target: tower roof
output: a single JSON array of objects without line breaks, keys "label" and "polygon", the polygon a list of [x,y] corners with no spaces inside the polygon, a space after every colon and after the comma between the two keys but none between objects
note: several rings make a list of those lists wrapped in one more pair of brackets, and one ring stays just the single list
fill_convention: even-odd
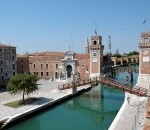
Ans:
[{"label": "tower roof", "polygon": [[86,37],[85,46],[85,47],[89,47],[89,42],[88,37]]}]

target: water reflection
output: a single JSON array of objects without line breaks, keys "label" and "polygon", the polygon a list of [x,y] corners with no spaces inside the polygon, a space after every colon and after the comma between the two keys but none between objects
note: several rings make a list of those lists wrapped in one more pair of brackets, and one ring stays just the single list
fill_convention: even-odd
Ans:
[{"label": "water reflection", "polygon": [[[120,108],[124,100],[124,92],[119,91],[109,87],[105,85],[97,85],[99,86],[95,87],[89,91],[82,94],[78,96],[68,100],[46,111],[44,111],[22,122],[17,124],[8,130],[60,130],[64,130],[62,129],[69,130],[85,130],[83,129],[90,130],[107,130],[109,127]],[[126,82],[126,76],[129,74],[126,72],[116,73],[116,79],[124,83]],[[134,77],[133,83],[134,85],[137,79],[137,75],[135,72]]]},{"label": "water reflection", "polygon": [[111,117],[110,118],[114,117],[117,113],[118,111],[118,107],[122,104],[124,96],[123,92],[121,92],[117,90],[112,89],[104,86],[105,85],[98,85],[100,86],[96,87],[89,91],[81,95],[77,98],[67,102],[65,105],[65,107],[69,110],[73,111],[77,111],[79,113],[84,116],[90,116],[87,118],[91,118],[92,121],[95,126],[100,127],[100,125],[104,125],[107,120],[110,120],[107,118]]}]

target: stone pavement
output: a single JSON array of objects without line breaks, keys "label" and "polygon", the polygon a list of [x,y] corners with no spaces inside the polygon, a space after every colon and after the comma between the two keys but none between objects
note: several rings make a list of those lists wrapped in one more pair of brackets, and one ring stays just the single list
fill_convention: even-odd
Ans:
[{"label": "stone pavement", "polygon": [[[57,82],[45,80],[40,80],[39,82],[38,80],[39,87],[39,91],[35,93],[30,95],[32,97],[37,97],[42,99],[40,100],[39,100],[32,104],[23,106],[18,108],[13,108],[3,105],[6,103],[7,103],[21,99],[22,99],[22,94],[12,95],[11,95],[7,92],[1,92],[0,95],[0,120],[2,120],[8,117],[15,117],[16,115],[24,113],[29,110],[37,108],[47,103],[55,100],[66,95],[72,94],[72,89],[60,90],[58,90],[58,86],[59,84],[63,84],[65,82]],[[145,114],[146,104],[146,99],[144,98],[140,98],[134,95],[130,95],[129,93],[130,99],[130,100],[128,103],[126,99],[115,119],[111,125],[109,129],[110,130],[143,130],[145,117],[144,112]],[[85,88],[87,88],[91,85],[84,85],[86,86],[78,87],[77,89],[78,91]],[[126,98],[128,95],[127,93]]]},{"label": "stone pavement", "polygon": [[[39,91],[35,93],[31,94],[30,93],[30,97],[37,97],[42,99],[40,100],[39,100],[32,104],[23,106],[18,108],[13,108],[3,105],[5,104],[14,101],[22,99],[22,94],[12,95],[11,95],[7,92],[1,92],[0,95],[0,120],[4,119],[8,117],[12,117],[19,114],[23,113],[31,109],[37,108],[38,107],[44,104],[52,101],[59,98],[72,93],[72,90],[70,89],[62,90],[58,90],[58,86],[59,84],[63,84],[65,82],[57,82],[45,80],[40,80],[39,82],[38,80]],[[85,86],[77,88],[77,90],[80,90],[84,88],[88,88],[90,86],[88,85]]]},{"label": "stone pavement", "polygon": [[[111,125],[109,129],[110,130],[143,130],[144,128],[145,118],[145,114],[147,102],[147,98],[145,97],[139,97],[135,95],[127,93],[126,92],[125,100],[115,119]],[[127,98],[129,95],[130,99],[128,101]]]}]

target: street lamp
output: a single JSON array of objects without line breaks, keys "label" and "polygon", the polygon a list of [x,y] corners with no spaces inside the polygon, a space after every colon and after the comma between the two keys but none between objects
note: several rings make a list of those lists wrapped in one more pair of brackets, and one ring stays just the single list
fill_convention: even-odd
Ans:
[{"label": "street lamp", "polygon": [[[134,121],[132,126],[132,130],[134,130],[138,128],[144,128],[145,124],[144,117],[143,118],[144,114],[142,113],[145,113],[145,110],[147,106],[147,103],[145,103],[149,100],[141,97],[141,100],[137,99],[134,99],[136,97],[130,97],[128,94],[127,98],[128,105],[129,104],[131,107],[135,107],[134,111],[136,112],[134,116]],[[132,102],[131,99],[133,99],[133,100]],[[134,101],[136,102],[133,102]]]},{"label": "street lamp", "polygon": [[127,101],[130,106],[137,107],[141,105],[145,102],[149,100],[148,99],[141,101],[143,102],[138,102],[137,105],[134,101],[134,104],[131,104],[131,98],[128,94]]}]

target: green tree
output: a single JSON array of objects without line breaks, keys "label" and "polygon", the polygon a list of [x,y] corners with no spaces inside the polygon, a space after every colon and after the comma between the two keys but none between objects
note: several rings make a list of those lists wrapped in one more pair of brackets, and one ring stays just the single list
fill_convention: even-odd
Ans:
[{"label": "green tree", "polygon": [[37,83],[36,85],[37,79],[35,75],[25,74],[18,74],[14,76],[13,76],[8,83],[7,88],[7,90],[11,93],[9,94],[14,94],[14,95],[22,92],[23,94],[23,101],[24,103],[24,98],[25,94],[28,95],[31,93],[32,93],[38,90]]},{"label": "green tree", "polygon": [[139,52],[135,51],[131,51],[133,52],[129,52],[128,56],[137,55],[139,55]]},{"label": "green tree", "polygon": [[117,57],[118,58],[122,57],[121,56],[121,54],[120,54],[118,49],[117,49],[113,56]]}]

